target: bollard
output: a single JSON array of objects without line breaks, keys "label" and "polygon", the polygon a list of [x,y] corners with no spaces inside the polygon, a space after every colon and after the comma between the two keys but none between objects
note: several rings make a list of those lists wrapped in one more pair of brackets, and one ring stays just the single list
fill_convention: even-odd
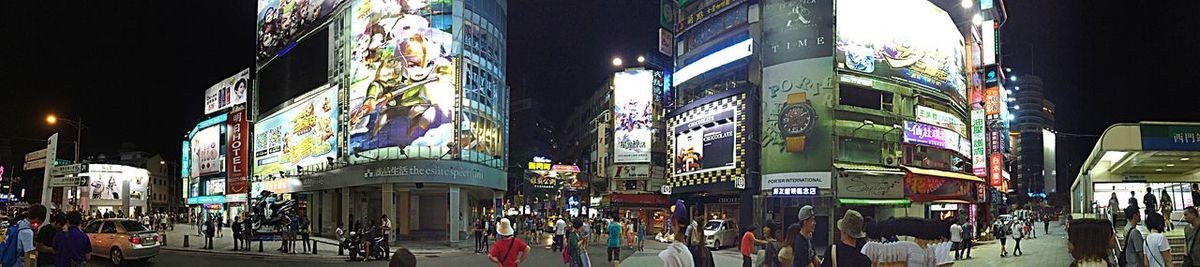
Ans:
[{"label": "bollard", "polygon": [[312,241],[312,253],[313,255],[317,255],[317,243],[318,243],[315,239],[313,240]]},{"label": "bollard", "polygon": [[162,245],[167,245],[167,235],[163,234],[162,236],[161,234],[162,241]]},{"label": "bollard", "polygon": [[189,240],[188,235],[184,235],[184,238],[183,247],[185,247],[185,248],[189,247]]},{"label": "bollard", "polygon": [[259,240],[259,247],[258,252],[263,252],[263,244],[262,240]]}]

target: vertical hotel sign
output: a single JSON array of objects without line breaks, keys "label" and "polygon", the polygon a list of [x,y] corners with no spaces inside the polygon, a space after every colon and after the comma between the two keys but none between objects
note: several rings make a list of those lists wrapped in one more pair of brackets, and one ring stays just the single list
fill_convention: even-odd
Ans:
[{"label": "vertical hotel sign", "polygon": [[228,140],[227,164],[228,180],[226,184],[226,194],[242,194],[247,193],[248,187],[248,161],[249,147],[248,143],[249,135],[249,123],[246,117],[246,111],[244,106],[236,106],[230,114],[228,125],[229,129]]},{"label": "vertical hotel sign", "polygon": [[182,140],[182,154],[180,168],[182,183],[184,185],[182,189],[182,196],[186,197],[188,196],[190,175],[190,136],[188,140]]}]

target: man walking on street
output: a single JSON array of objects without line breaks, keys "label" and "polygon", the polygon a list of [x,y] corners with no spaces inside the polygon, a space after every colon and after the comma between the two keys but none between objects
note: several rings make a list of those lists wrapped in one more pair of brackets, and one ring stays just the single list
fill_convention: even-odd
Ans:
[{"label": "man walking on street", "polygon": [[1145,248],[1145,244],[1144,237],[1137,228],[1137,224],[1141,222],[1141,217],[1140,210],[1136,207],[1128,207],[1125,211],[1129,229],[1126,233],[1125,238],[1126,238],[1122,257],[1126,257],[1127,267],[1147,267],[1148,263],[1143,252]]},{"label": "man walking on street", "polygon": [[813,238],[816,224],[815,214],[812,206],[806,205],[801,208],[798,213],[799,224],[801,225],[800,235],[794,240],[792,245],[793,261],[793,266],[798,267],[803,267],[811,265],[818,266],[821,264],[821,259],[817,257],[811,243],[811,239]]},{"label": "man walking on street", "polygon": [[1143,202],[1145,205],[1145,214],[1157,213],[1158,211],[1157,207],[1158,203],[1157,198],[1151,193],[1153,192],[1151,187],[1147,186],[1146,191],[1147,191],[1143,198]]},{"label": "man walking on street", "polygon": [[1184,219],[1190,227],[1185,233],[1186,249],[1186,254],[1183,266],[1188,267],[1200,266],[1200,240],[1197,240],[1200,235],[1200,214],[1195,207],[1189,206],[1184,209]]},{"label": "man walking on street", "polygon": [[66,215],[66,226],[64,231],[58,233],[54,238],[54,266],[85,266],[93,249],[91,245],[89,237],[79,229],[79,225],[82,224],[82,214],[77,211],[72,211]]},{"label": "man walking on street", "polygon": [[975,228],[973,224],[968,221],[964,221],[962,226],[963,234],[962,236],[963,240],[963,248],[960,249],[965,251],[965,259],[971,259],[971,252],[973,245],[973,239],[975,235]]},{"label": "man walking on street", "polygon": [[996,220],[992,226],[992,230],[995,238],[999,240],[1001,252],[1000,257],[1006,257],[1007,255],[1006,244],[1008,227],[1004,222],[1000,220]]},{"label": "man walking on street", "polygon": [[951,248],[954,252],[954,260],[960,260],[962,255],[962,243],[963,239],[962,236],[963,228],[958,224],[956,223],[951,225],[949,230],[950,234],[950,240],[952,243],[952,248]]},{"label": "man walking on street", "polygon": [[561,217],[556,220],[554,228],[555,230],[554,244],[552,246],[553,252],[559,252],[564,248],[565,242],[564,238],[566,237],[566,222]]},{"label": "man walking on street", "polygon": [[617,222],[619,218],[614,216],[607,227],[608,235],[607,261],[614,264],[618,264],[620,259],[621,232],[622,226]]},{"label": "man walking on street", "polygon": [[769,243],[765,240],[760,240],[755,237],[753,232],[758,229],[754,226],[750,226],[746,228],[746,229],[741,239],[740,246],[740,251],[743,258],[743,267],[753,267],[752,255],[754,255],[756,251],[755,249],[755,245]]}]

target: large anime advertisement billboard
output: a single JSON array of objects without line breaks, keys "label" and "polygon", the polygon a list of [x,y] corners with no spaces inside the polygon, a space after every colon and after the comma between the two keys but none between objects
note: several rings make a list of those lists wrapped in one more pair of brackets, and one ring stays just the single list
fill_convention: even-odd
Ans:
[{"label": "large anime advertisement billboard", "polygon": [[255,141],[254,151],[255,155],[254,169],[253,173],[257,176],[265,176],[282,171],[295,170],[296,166],[305,166],[326,162],[326,157],[337,157],[337,149],[338,105],[336,88],[322,87],[305,96],[299,98],[291,104],[257,122],[254,129]]},{"label": "large anime advertisement billboard", "polygon": [[336,5],[340,0],[258,0],[257,7],[257,61],[262,62],[272,58],[278,54],[282,53],[298,39],[316,27],[322,24],[331,14]]},{"label": "large anime advertisement billboard", "polygon": [[614,90],[613,102],[614,120],[614,163],[633,163],[650,162],[650,156],[651,143],[653,135],[652,122],[653,112],[652,108],[653,92],[652,86],[653,80],[653,71],[645,70],[632,70],[615,73],[613,82]]},{"label": "large anime advertisement billboard", "polygon": [[966,98],[966,83],[964,38],[948,14],[927,0],[839,0],[837,4],[837,33],[836,58],[839,69],[870,75],[886,79],[898,79],[931,88],[962,99]]},{"label": "large anime advertisement billboard", "polygon": [[452,41],[451,0],[432,0],[386,1],[354,0],[350,8],[352,41],[351,74],[349,93],[349,149],[351,153],[379,149],[397,150],[404,149],[407,155],[415,157],[434,157],[443,155],[454,138],[454,121],[458,96],[454,60],[451,53]]}]

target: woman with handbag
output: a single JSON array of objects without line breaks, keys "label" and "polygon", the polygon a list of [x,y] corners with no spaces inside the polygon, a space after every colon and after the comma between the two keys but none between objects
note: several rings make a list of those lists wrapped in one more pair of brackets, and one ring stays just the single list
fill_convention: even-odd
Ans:
[{"label": "woman with handbag", "polygon": [[488,254],[490,261],[494,263],[499,267],[516,267],[520,263],[526,260],[529,255],[530,247],[522,240],[514,236],[514,230],[511,223],[508,218],[502,218],[496,227],[496,232],[502,237],[492,245]]}]

